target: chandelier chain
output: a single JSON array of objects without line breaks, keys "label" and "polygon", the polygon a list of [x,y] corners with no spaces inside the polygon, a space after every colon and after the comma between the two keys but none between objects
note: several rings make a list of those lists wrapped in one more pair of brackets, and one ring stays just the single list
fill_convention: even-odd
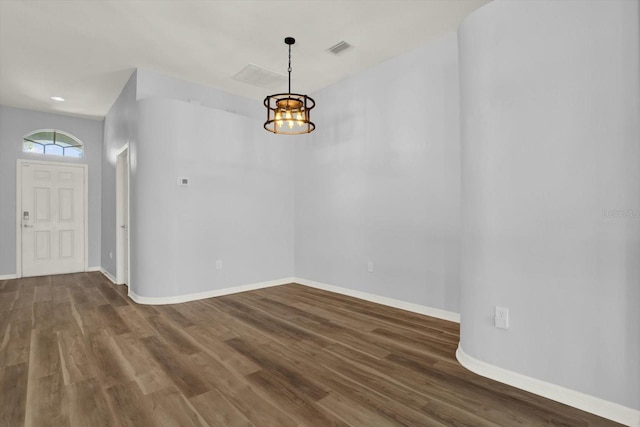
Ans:
[{"label": "chandelier chain", "polygon": [[291,93],[291,74],[292,70],[291,63],[291,46],[289,43],[289,57],[288,72],[289,76],[288,81],[288,92]]}]

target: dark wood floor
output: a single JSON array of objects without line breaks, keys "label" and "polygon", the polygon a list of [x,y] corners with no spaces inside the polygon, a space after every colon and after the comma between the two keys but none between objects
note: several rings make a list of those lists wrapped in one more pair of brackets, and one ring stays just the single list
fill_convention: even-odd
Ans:
[{"label": "dark wood floor", "polygon": [[517,425],[604,426],[617,424],[472,374],[458,364],[454,355],[459,337],[456,324],[294,284],[171,306],[141,306],[126,298],[126,287],[114,286],[99,273],[78,274],[0,281],[0,426],[200,426],[319,426],[342,425],[375,426],[409,425],[418,426],[513,426]]}]

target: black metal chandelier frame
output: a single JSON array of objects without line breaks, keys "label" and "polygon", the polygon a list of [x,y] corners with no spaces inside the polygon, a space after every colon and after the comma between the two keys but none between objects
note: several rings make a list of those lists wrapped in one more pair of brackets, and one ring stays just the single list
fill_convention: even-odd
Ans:
[{"label": "black metal chandelier frame", "polygon": [[294,37],[286,37],[284,41],[288,46],[289,54],[288,77],[288,92],[271,95],[267,96],[264,100],[264,105],[267,109],[267,120],[264,124],[264,128],[268,131],[277,134],[295,135],[309,133],[315,129],[315,124],[311,121],[310,112],[315,106],[315,101],[309,96],[291,92],[291,47],[295,42]]}]

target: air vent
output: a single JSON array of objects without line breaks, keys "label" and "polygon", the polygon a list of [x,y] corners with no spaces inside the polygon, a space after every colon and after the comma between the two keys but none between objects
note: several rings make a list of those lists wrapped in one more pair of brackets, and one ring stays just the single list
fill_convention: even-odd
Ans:
[{"label": "air vent", "polygon": [[286,76],[281,74],[275,73],[252,64],[248,64],[232,78],[234,79],[260,88],[271,89],[286,88],[288,80]]},{"label": "air vent", "polygon": [[333,46],[328,49],[328,51],[336,55],[340,54],[342,52],[352,47],[350,44],[344,41],[340,41],[340,42]]}]

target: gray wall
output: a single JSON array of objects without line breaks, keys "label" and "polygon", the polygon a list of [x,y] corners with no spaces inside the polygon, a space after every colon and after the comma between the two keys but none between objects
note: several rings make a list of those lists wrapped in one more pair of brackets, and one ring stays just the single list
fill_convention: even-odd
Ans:
[{"label": "gray wall", "polygon": [[[296,139],[296,217],[295,222],[296,276],[436,308],[457,312],[459,307],[460,152],[457,38],[454,32],[442,38],[313,94],[318,106],[312,115],[318,129],[308,137]],[[368,261],[373,262],[373,273],[368,272]]]},{"label": "gray wall", "polygon": [[[461,346],[467,354],[491,364],[640,410],[640,60],[638,1],[605,1],[542,1],[528,2],[496,1],[478,10],[467,19],[459,31],[461,49],[463,233],[461,307]],[[496,304],[510,309],[511,327],[507,331],[494,328],[492,320]]]},{"label": "gray wall", "polygon": [[[131,249],[132,292],[145,297],[170,297],[289,277],[294,274],[293,234],[294,230],[293,159],[295,140],[277,137],[264,131],[261,121],[219,110],[170,99],[152,98],[138,101],[138,137],[135,143],[137,160],[132,162],[131,177],[132,200],[131,239],[135,244]],[[178,177],[189,177],[190,186],[177,186]],[[216,260],[222,260],[223,269],[216,269]]]},{"label": "gray wall", "polygon": [[[88,198],[89,209],[88,216],[88,267],[100,267],[101,225],[101,177],[102,121],[78,118],[14,108],[0,105],[0,275],[16,275],[16,171],[17,159],[39,160],[88,164]],[[64,130],[79,138],[85,145],[83,159],[75,159],[22,152],[22,139],[25,134],[38,129],[53,129]]]},{"label": "gray wall", "polygon": [[[104,140],[102,160],[102,232],[101,267],[115,278],[116,274],[116,177],[115,171],[116,167],[116,153],[126,144],[131,144],[137,136],[137,113],[136,90],[137,75],[135,71],[130,78],[104,120]],[[133,163],[133,148],[130,148],[130,158]]]}]

